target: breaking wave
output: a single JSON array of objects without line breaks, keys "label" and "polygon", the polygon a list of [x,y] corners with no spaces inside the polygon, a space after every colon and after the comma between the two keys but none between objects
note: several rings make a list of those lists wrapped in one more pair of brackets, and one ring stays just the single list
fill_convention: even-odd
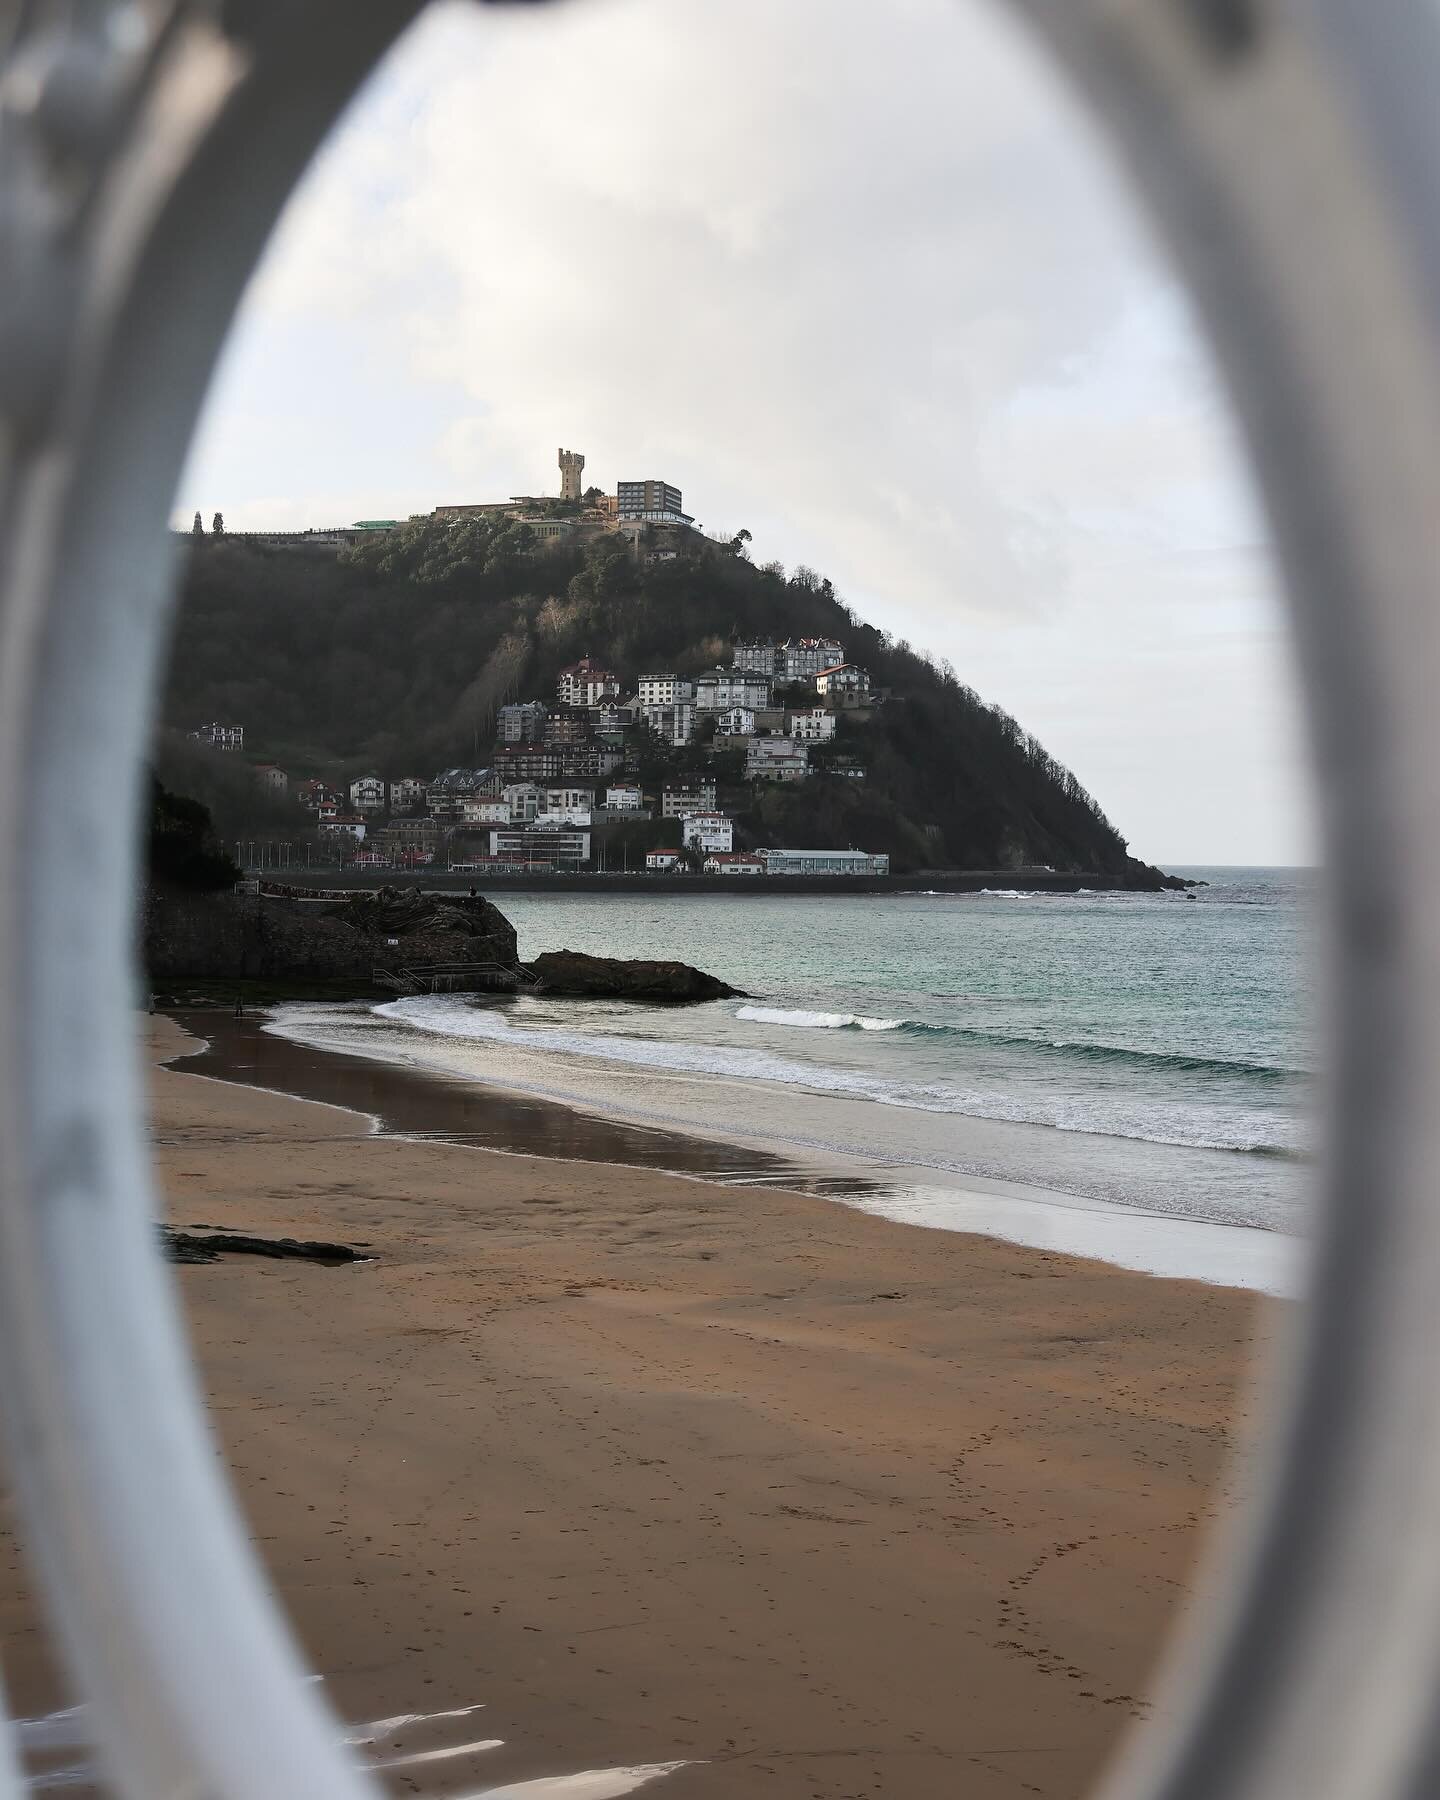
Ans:
[{"label": "breaking wave", "polygon": [[820,1012],[746,1005],[739,1008],[735,1016],[739,1019],[804,1029],[855,1029],[876,1032],[904,1029],[910,1021],[834,1012]]},{"label": "breaking wave", "polygon": [[1307,1070],[1252,1061],[1145,1049],[1138,1047],[995,1031],[933,1023],[921,1020],[880,1018],[844,1013],[748,1005],[740,1007],[734,1015],[739,1020],[800,1029],[855,1029],[872,1032],[893,1031],[919,1038],[956,1040],[992,1046],[1018,1049],[1093,1063],[1110,1063],[1192,1074],[1241,1077],[1265,1083],[1286,1083],[1306,1080]]}]

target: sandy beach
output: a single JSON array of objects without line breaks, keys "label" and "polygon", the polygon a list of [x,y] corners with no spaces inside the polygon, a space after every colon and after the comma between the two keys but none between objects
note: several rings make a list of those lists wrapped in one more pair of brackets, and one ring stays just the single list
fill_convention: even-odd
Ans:
[{"label": "sandy beach", "polygon": [[[490,1745],[393,1770],[393,1792],[457,1794],[572,1771],[675,1762],[653,1791],[687,1800],[756,1793],[782,1800],[1081,1795],[1123,1730],[1146,1715],[1146,1682],[1221,1496],[1228,1453],[1246,1438],[1250,1347],[1281,1304],[1226,1288],[1162,1280],[973,1236],[915,1229],[799,1193],[373,1134],[363,1114],[157,1067],[152,1108],[156,1149],[172,1221],[365,1244],[376,1260],[342,1268],[236,1257],[177,1272],[222,1439],[262,1553],[337,1709],[350,1721],[484,1708],[456,1722],[393,1731],[386,1755]],[[35,1715],[64,1703],[14,1573],[0,1595],[6,1676],[18,1711]],[[183,1051],[179,1025],[150,1020],[155,1060]]]}]

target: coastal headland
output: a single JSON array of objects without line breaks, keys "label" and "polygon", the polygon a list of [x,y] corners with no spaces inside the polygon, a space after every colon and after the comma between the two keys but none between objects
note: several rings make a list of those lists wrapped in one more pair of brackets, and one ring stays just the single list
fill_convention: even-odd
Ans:
[{"label": "coastal headland", "polygon": [[[157,1067],[152,1098],[155,1151],[173,1226],[350,1243],[374,1260],[344,1266],[240,1257],[176,1271],[217,1424],[256,1540],[334,1705],[350,1721],[484,1706],[449,1740],[454,1754],[396,1775],[397,1791],[461,1791],[589,1769],[676,1762],[655,1790],[687,1800],[755,1793],[784,1800],[896,1794],[914,1800],[1080,1797],[1124,1730],[1146,1719],[1149,1678],[1246,1434],[1250,1345],[1278,1317],[1272,1304],[1229,1289],[1157,1280],[967,1235],[910,1229],[739,1173],[745,1186],[605,1162],[532,1157],[373,1131],[365,1114]],[[32,1716],[63,1703],[27,1605],[8,1578],[0,1605],[13,1703]],[[156,1061],[196,1047],[173,1020],[149,1021]],[[425,1753],[435,1726],[401,1727],[386,1751]]]}]

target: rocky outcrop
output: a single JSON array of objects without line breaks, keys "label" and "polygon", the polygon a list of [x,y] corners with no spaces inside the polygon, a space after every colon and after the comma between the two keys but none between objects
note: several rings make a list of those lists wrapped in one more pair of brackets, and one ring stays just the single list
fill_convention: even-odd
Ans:
[{"label": "rocky outcrop", "polygon": [[304,890],[265,889],[258,893],[202,894],[154,886],[147,895],[144,916],[143,954],[152,987],[193,980],[369,981],[376,966],[488,961],[514,965],[518,952],[515,930],[499,909],[482,896],[429,897],[416,890],[382,889],[377,893],[318,900],[304,897]]},{"label": "rocky outcrop", "polygon": [[692,1002],[743,996],[741,991],[690,965],[679,961],[613,959],[564,950],[544,953],[525,966],[542,981],[547,995],[617,998],[650,1001]]},{"label": "rocky outcrop", "polygon": [[160,1227],[161,1243],[171,1261],[184,1264],[214,1263],[223,1254],[247,1254],[273,1258],[297,1259],[333,1265],[366,1260],[356,1248],[337,1242],[265,1238],[222,1229],[201,1234]]}]

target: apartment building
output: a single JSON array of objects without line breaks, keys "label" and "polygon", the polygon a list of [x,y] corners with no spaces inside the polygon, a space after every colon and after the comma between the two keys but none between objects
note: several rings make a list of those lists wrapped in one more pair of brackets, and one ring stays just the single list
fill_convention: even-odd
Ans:
[{"label": "apartment building", "polygon": [[777,645],[773,639],[736,640],[732,647],[732,662],[736,669],[772,678],[777,674]]},{"label": "apartment building", "polygon": [[695,812],[683,819],[683,842],[686,847],[695,849],[704,854],[727,853],[733,850],[733,822],[727,815],[709,812]]},{"label": "apartment building", "polygon": [[607,698],[618,697],[620,693],[620,683],[614,672],[602,667],[587,657],[578,663],[567,667],[561,671],[558,684],[558,697],[561,705],[582,708],[594,707]]},{"label": "apartment building", "polygon": [[748,780],[793,781],[804,779],[809,771],[808,748],[805,743],[787,736],[756,737],[749,743],[746,753],[746,775]]},{"label": "apartment building", "polygon": [[798,638],[785,641],[778,649],[776,673],[778,678],[788,682],[811,681],[823,670],[844,662],[844,648],[838,641],[821,638]]},{"label": "apartment building", "polygon": [[741,670],[718,667],[698,677],[695,682],[695,705],[698,712],[722,712],[737,707],[752,710],[769,708],[771,700],[771,683],[767,678]]},{"label": "apartment building", "polygon": [[538,743],[543,738],[548,709],[543,702],[537,700],[521,703],[512,703],[500,707],[497,714],[497,740],[503,744]]},{"label": "apartment building", "polygon": [[683,819],[696,812],[714,813],[716,804],[716,782],[709,778],[701,778],[683,785],[666,786],[662,796],[662,817]]},{"label": "apartment building", "polygon": [[638,677],[636,687],[636,704],[641,708],[672,705],[679,701],[692,701],[694,697],[694,684],[690,679],[681,677],[673,673],[651,673]]}]

